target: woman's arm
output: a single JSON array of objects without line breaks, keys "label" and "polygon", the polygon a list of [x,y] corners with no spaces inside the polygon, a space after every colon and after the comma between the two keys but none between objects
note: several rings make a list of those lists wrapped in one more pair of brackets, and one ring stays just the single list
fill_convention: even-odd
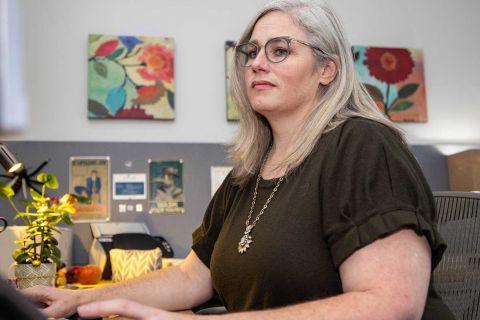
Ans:
[{"label": "woman's arm", "polygon": [[[412,230],[402,230],[383,238],[377,240],[363,248],[358,250],[340,265],[340,272],[344,293],[334,297],[270,311],[260,312],[256,315],[260,319],[289,319],[293,318],[304,319],[343,319],[367,319],[371,320],[380,319],[421,319],[426,301],[431,269],[431,258],[430,247],[425,237],[420,237]],[[238,320],[243,316],[239,313]],[[230,319],[236,319],[235,315]]]},{"label": "woman's arm", "polygon": [[179,265],[159,270],[135,279],[101,287],[89,289],[74,290],[58,289],[40,286],[26,289],[21,291],[32,300],[48,305],[43,311],[46,315],[54,317],[68,316],[76,312],[77,307],[82,304],[110,299],[127,299],[166,310],[181,310],[190,308],[206,301],[212,297],[213,291],[211,282],[210,271],[201,261],[192,250],[185,260]]},{"label": "woman's arm", "polygon": [[[227,314],[219,317],[233,320],[238,319],[265,320],[274,319],[278,320],[287,319],[325,319],[334,320],[367,319],[371,320],[382,319],[421,319],[427,295],[431,268],[430,246],[424,237],[419,237],[413,230],[402,230],[378,240],[352,254],[340,267],[340,274],[345,294],[333,297],[276,309],[255,312]],[[194,318],[149,308],[141,309],[135,304],[130,305],[124,301],[110,301],[104,303],[86,306],[80,311],[86,316],[91,316],[97,314],[124,314],[137,319],[177,319]],[[206,320],[211,317],[201,316]],[[212,316],[213,320],[220,316]]]}]

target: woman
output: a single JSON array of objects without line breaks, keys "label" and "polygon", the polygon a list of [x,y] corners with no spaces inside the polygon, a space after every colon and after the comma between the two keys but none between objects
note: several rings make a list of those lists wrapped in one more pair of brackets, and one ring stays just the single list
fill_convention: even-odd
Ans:
[{"label": "woman", "polygon": [[[238,319],[454,319],[430,284],[431,271],[438,263],[445,247],[434,226],[434,203],[426,181],[398,131],[382,115],[356,78],[350,48],[337,18],[327,5],[294,0],[269,3],[252,21],[239,41],[233,76],[233,88],[241,117],[239,135],[230,149],[235,169],[225,180],[208,207],[202,225],[194,232],[192,251],[181,265],[156,272],[136,280],[96,289],[66,292],[53,289],[32,289],[27,292],[32,298],[49,304],[46,312],[55,316],[73,312],[77,306],[80,315],[118,314],[137,319],[188,319],[195,316],[164,311],[186,309],[208,300],[216,290],[230,312],[220,317]],[[124,299],[95,302],[114,298]]]}]

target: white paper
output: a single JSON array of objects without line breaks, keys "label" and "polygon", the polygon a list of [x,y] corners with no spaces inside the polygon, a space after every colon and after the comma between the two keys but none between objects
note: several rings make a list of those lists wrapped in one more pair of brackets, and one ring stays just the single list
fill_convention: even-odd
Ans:
[{"label": "white paper", "polygon": [[232,166],[211,166],[211,197],[214,197],[213,196],[224,180],[225,178],[228,174],[233,168]]}]

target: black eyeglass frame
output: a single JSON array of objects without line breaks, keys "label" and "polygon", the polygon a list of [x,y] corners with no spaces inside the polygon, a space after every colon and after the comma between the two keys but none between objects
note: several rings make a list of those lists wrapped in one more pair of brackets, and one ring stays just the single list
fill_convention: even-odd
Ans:
[{"label": "black eyeglass frame", "polygon": [[[258,55],[263,47],[264,48],[273,41],[281,40],[285,40],[287,42],[288,48],[287,50],[288,52],[283,59],[278,61],[274,61],[273,62],[266,50],[265,55],[268,61],[272,63],[279,63],[285,61],[291,53],[291,42],[296,42],[309,47],[313,49],[318,51],[324,55],[327,55],[325,51],[316,46],[309,43],[305,41],[296,39],[291,37],[281,37],[275,37],[270,39],[262,46],[257,44],[253,42],[248,42],[237,45],[235,49],[237,61],[239,61],[238,55],[242,54],[248,56],[248,52],[241,51],[240,48],[247,45],[253,45],[256,49],[256,54]],[[244,65],[240,63],[240,67],[251,67],[246,62]],[[247,57],[246,60],[248,63],[249,58]]]}]

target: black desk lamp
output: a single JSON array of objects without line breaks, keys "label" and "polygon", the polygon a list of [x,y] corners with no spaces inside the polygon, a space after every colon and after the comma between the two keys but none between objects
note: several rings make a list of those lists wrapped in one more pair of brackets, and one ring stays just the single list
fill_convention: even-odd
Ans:
[{"label": "black desk lamp", "polygon": [[22,163],[18,161],[14,155],[9,149],[7,146],[2,143],[0,143],[0,163],[8,173],[16,173],[21,172],[23,168],[24,168]]},{"label": "black desk lamp", "polygon": [[32,172],[33,173],[28,174],[26,169],[23,163],[17,160],[15,156],[7,146],[6,144],[0,143],[0,163],[7,172],[7,174],[0,174],[0,177],[7,178],[11,180],[9,183],[15,193],[16,194],[22,187],[24,198],[27,198],[27,192],[26,188],[27,186],[33,189],[39,193],[41,192],[33,184],[42,185],[34,177],[47,163],[48,165],[49,160],[44,161],[39,167]]}]

